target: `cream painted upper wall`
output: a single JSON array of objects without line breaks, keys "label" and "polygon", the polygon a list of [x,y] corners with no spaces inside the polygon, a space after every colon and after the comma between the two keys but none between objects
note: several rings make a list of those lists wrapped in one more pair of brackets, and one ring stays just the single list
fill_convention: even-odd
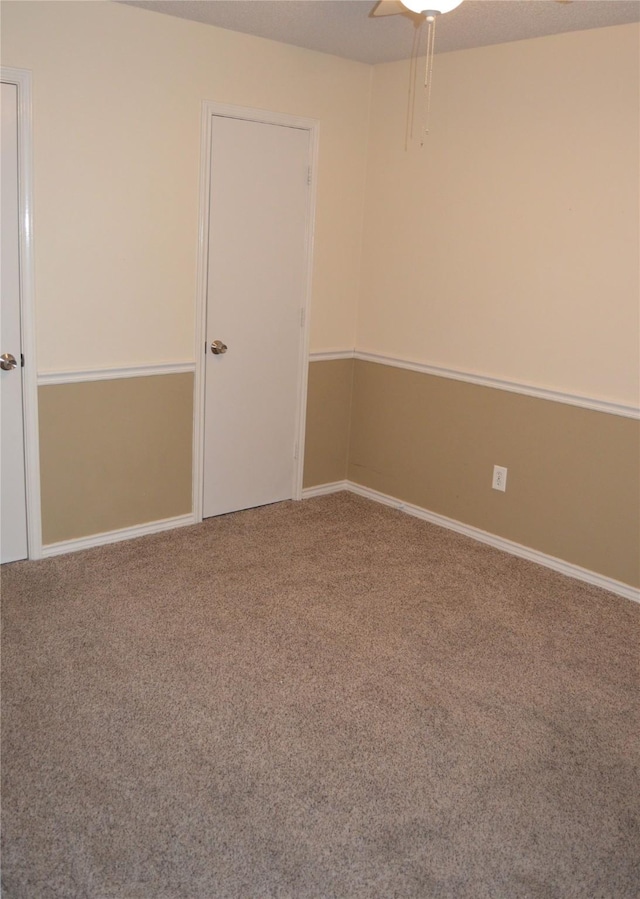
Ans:
[{"label": "cream painted upper wall", "polygon": [[39,371],[81,369],[193,359],[197,245],[201,101],[205,99],[314,118],[321,122],[311,336],[312,349],[354,347],[371,71],[370,66],[109,2],[2,2],[2,65],[33,70],[35,246],[38,358]]},{"label": "cream painted upper wall", "polygon": [[360,349],[622,403],[637,403],[640,377],[639,304],[639,27],[625,25],[440,55],[435,60],[431,124],[424,148],[404,149],[409,63],[394,63],[375,67],[365,215],[362,282],[357,345]]}]

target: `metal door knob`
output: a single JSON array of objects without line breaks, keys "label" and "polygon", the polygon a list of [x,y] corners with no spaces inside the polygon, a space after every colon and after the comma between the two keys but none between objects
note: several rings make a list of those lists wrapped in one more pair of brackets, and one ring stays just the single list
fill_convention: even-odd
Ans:
[{"label": "metal door knob", "polygon": [[223,342],[219,340],[215,340],[211,345],[211,352],[216,355],[222,354],[226,353],[228,348]]},{"label": "metal door knob", "polygon": [[11,371],[17,367],[17,361],[13,354],[5,353],[0,356],[0,369],[7,371]]}]

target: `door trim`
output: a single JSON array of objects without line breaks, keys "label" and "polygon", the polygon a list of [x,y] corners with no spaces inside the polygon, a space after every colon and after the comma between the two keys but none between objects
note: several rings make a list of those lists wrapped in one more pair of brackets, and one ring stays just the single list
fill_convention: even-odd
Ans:
[{"label": "door trim", "polygon": [[309,132],[309,161],[310,173],[305,244],[305,286],[301,310],[303,318],[299,352],[298,396],[294,499],[302,499],[302,493],[310,323],[310,312],[314,231],[317,185],[317,167],[319,136],[319,124],[316,120],[258,109],[223,104],[212,101],[202,102],[197,279],[196,294],[194,409],[193,460],[193,514],[196,522],[201,522],[203,518],[205,388],[205,354],[208,266],[212,122],[214,115],[300,129]]},{"label": "door trim", "polygon": [[21,340],[25,363],[23,374],[23,399],[28,559],[38,559],[42,557],[42,545],[37,381],[35,324],[34,255],[33,220],[33,151],[32,128],[32,74],[30,70],[1,66],[0,81],[17,85],[18,107],[18,174]]}]

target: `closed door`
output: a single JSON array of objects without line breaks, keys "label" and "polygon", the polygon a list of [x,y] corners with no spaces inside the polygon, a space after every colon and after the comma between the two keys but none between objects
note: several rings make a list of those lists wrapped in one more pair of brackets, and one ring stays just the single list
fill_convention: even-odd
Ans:
[{"label": "closed door", "polygon": [[1,502],[0,557],[3,563],[26,558],[28,553],[26,503],[24,424],[23,411],[23,376],[21,362],[20,283],[18,177],[18,121],[17,88],[15,84],[2,83],[1,108],[1,229],[0,314],[0,495]]},{"label": "closed door", "polygon": [[212,128],[207,289],[203,516],[207,517],[291,498],[294,494],[298,429],[301,403],[303,318],[307,257],[310,134],[305,129],[213,115]]}]

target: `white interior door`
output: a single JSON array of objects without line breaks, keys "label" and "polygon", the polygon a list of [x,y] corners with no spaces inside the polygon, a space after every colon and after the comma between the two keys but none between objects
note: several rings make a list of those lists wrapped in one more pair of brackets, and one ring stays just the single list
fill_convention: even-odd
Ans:
[{"label": "white interior door", "polygon": [[[307,255],[310,136],[306,129],[213,115],[212,128],[207,289],[203,515],[207,517],[291,498],[295,491],[296,453],[300,402],[302,325],[306,278]],[[220,341],[228,350],[217,354],[210,352],[213,341]]]},{"label": "white interior door", "polygon": [[26,558],[28,553],[26,501],[24,420],[23,413],[23,372],[21,363],[19,216],[18,169],[18,105],[17,88],[15,84],[2,83],[1,109],[1,249],[0,294],[0,354],[2,354],[0,374],[0,558],[3,563]]}]

